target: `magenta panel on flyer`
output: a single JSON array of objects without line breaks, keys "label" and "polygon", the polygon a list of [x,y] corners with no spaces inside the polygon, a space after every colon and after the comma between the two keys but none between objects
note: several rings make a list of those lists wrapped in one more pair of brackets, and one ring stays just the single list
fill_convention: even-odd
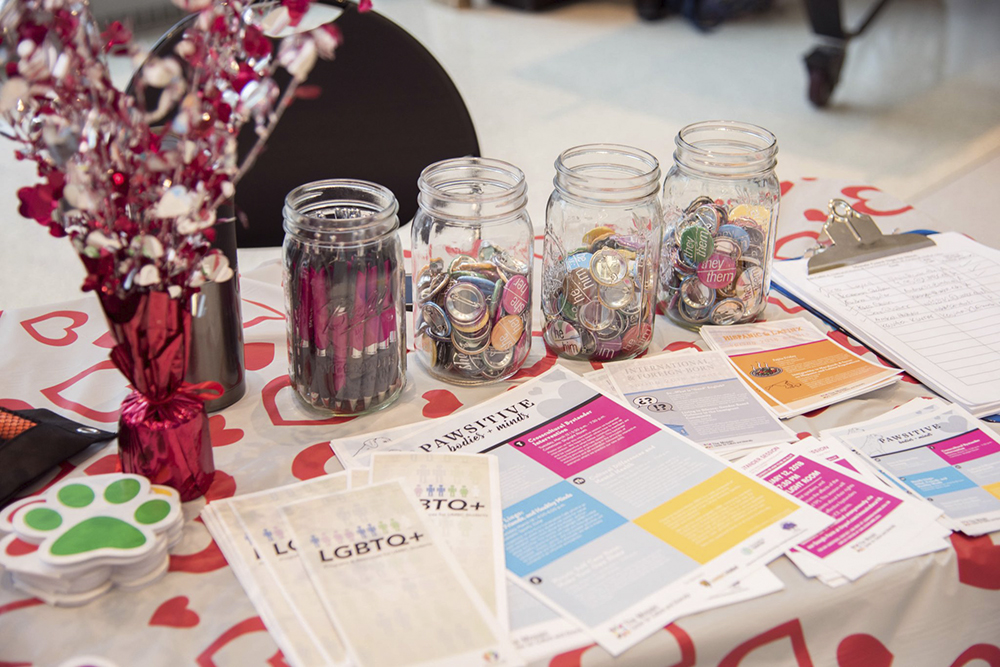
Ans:
[{"label": "magenta panel on flyer", "polygon": [[[528,456],[563,478],[568,478],[659,432],[659,427],[638,416],[611,399],[601,396],[594,400],[520,437],[512,443]],[[572,439],[563,436],[572,431]]]},{"label": "magenta panel on flyer", "polygon": [[975,430],[937,443],[929,447],[933,451],[950,465],[962,464],[988,455],[1000,453],[1000,444],[981,430]]},{"label": "magenta panel on flyer", "polygon": [[900,504],[900,500],[862,482],[802,457],[795,457],[781,470],[768,478],[770,482],[780,475],[781,480],[773,483],[799,500],[837,519],[835,523],[815,537],[799,546],[818,557],[824,558],[851,542],[886,516]]}]

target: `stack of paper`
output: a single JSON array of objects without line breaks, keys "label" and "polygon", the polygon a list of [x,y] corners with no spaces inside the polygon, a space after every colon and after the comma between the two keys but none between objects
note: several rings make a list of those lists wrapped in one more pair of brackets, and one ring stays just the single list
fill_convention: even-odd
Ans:
[{"label": "stack of paper", "polygon": [[904,368],[925,385],[980,417],[1000,412],[1000,290],[1000,252],[955,233],[943,233],[932,236],[935,246],[809,275],[806,259],[774,263],[774,280],[791,295],[847,329],[870,348]]},{"label": "stack of paper", "polygon": [[996,435],[963,408],[936,398],[929,399],[919,398],[870,421],[821,432],[824,441],[835,438],[864,458],[887,479],[914,496],[922,499],[944,512],[947,526],[970,535],[981,535],[1000,529],[1000,444]]},{"label": "stack of paper", "polygon": [[[836,456],[829,445],[822,445],[812,437],[793,445],[782,445],[763,449],[744,458],[739,464],[741,469],[788,493],[812,507],[834,518],[835,522],[817,535],[788,551],[788,556],[806,576],[817,577],[826,584],[836,586],[858,578],[880,565],[946,548],[950,531],[938,524],[939,510],[894,491],[879,481],[866,480],[852,469],[846,458]],[[835,457],[842,465],[832,462]]]},{"label": "stack of paper", "polygon": [[701,610],[762,595],[782,586],[764,566],[791,546],[808,539],[831,523],[832,518],[741,472],[711,452],[627,406],[605,396],[598,387],[559,367],[484,403],[428,423],[422,431],[346,439],[330,443],[346,465],[367,465],[383,451],[488,453],[499,459],[506,564],[514,582],[543,606],[527,604],[515,597],[514,614],[537,611],[534,622],[511,622],[514,630],[532,650],[567,634],[544,608],[552,609],[615,656],[678,618]]},{"label": "stack of paper", "polygon": [[741,375],[782,419],[788,418],[884,387],[896,381],[900,371],[869,362],[831,340],[804,318],[782,320],[743,325],[701,327],[701,336],[711,348],[725,353]]},{"label": "stack of paper", "polygon": [[72,606],[86,604],[116,586],[129,589],[142,587],[157,580],[167,572],[169,557],[168,550],[181,539],[183,528],[183,516],[179,494],[172,488],[152,484],[144,477],[121,473],[67,479],[53,486],[41,496],[31,496],[11,504],[0,513],[0,532],[10,533],[0,541],[0,565],[10,573],[14,586],[53,605]]},{"label": "stack of paper", "polygon": [[[372,459],[372,470],[330,475],[294,485],[211,503],[202,516],[286,657],[294,665],[334,664],[397,665],[427,662],[444,665],[519,664],[519,660],[506,637],[507,604],[501,536],[496,461],[489,457],[435,457],[387,454]],[[458,562],[448,545],[454,545],[464,562]]]},{"label": "stack of paper", "polygon": [[586,378],[607,391],[609,396],[619,397],[635,409],[652,419],[726,458],[741,456],[748,449],[779,443],[795,442],[796,435],[780,422],[759,396],[747,386],[722,353],[713,351],[702,352],[690,349],[606,365],[603,369],[586,374]]},{"label": "stack of paper", "polygon": [[272,636],[289,662],[295,667],[320,664],[348,665],[346,651],[316,592],[308,583],[305,569],[280,514],[281,504],[347,491],[349,479],[347,473],[338,473],[275,489],[216,501],[206,506],[201,516]]}]

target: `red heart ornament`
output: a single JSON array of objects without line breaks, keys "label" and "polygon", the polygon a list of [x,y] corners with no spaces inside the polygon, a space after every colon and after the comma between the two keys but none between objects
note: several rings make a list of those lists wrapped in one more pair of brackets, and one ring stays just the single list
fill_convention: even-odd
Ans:
[{"label": "red heart ornament", "polygon": [[168,600],[160,605],[149,620],[149,626],[160,626],[180,628],[189,628],[198,625],[200,621],[198,614],[188,608],[189,599],[185,596],[178,596]]},{"label": "red heart ornament", "polygon": [[[60,347],[70,345],[78,339],[78,335],[75,330],[87,322],[89,317],[85,312],[62,310],[21,321],[21,325],[29,335],[37,341],[46,345]],[[62,336],[57,338],[45,335],[37,329],[37,325],[59,318],[64,318],[70,321],[68,325],[64,323],[53,323],[49,326],[43,327],[43,330],[53,329],[62,331]]]},{"label": "red heart ornament", "polygon": [[464,405],[458,399],[451,391],[445,390],[432,390],[423,394],[423,398],[428,401],[422,412],[424,417],[431,418],[435,418],[450,415]]}]

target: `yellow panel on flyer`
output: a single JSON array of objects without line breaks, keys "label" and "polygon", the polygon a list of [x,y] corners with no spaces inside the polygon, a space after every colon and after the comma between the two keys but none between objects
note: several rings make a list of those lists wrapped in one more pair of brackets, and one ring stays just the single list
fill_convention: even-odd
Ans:
[{"label": "yellow panel on flyer", "polygon": [[986,485],[985,484],[982,488],[994,496],[1000,499],[1000,482]]},{"label": "yellow panel on flyer", "polygon": [[634,523],[698,562],[704,564],[742,542],[761,530],[789,515],[799,508],[796,504],[764,485],[732,469],[728,468],[636,519]]}]

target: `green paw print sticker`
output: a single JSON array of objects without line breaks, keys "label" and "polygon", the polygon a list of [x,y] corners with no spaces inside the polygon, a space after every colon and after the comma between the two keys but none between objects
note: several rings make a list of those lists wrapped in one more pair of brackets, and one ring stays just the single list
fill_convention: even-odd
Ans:
[{"label": "green paw print sticker", "polygon": [[173,490],[162,487],[152,487],[145,478],[133,475],[112,474],[69,480],[49,490],[44,497],[45,502],[15,516],[16,530],[26,537],[40,542],[39,552],[43,559],[54,564],[69,564],[102,556],[138,558],[155,548],[157,535],[177,522],[181,510],[179,497]]}]

